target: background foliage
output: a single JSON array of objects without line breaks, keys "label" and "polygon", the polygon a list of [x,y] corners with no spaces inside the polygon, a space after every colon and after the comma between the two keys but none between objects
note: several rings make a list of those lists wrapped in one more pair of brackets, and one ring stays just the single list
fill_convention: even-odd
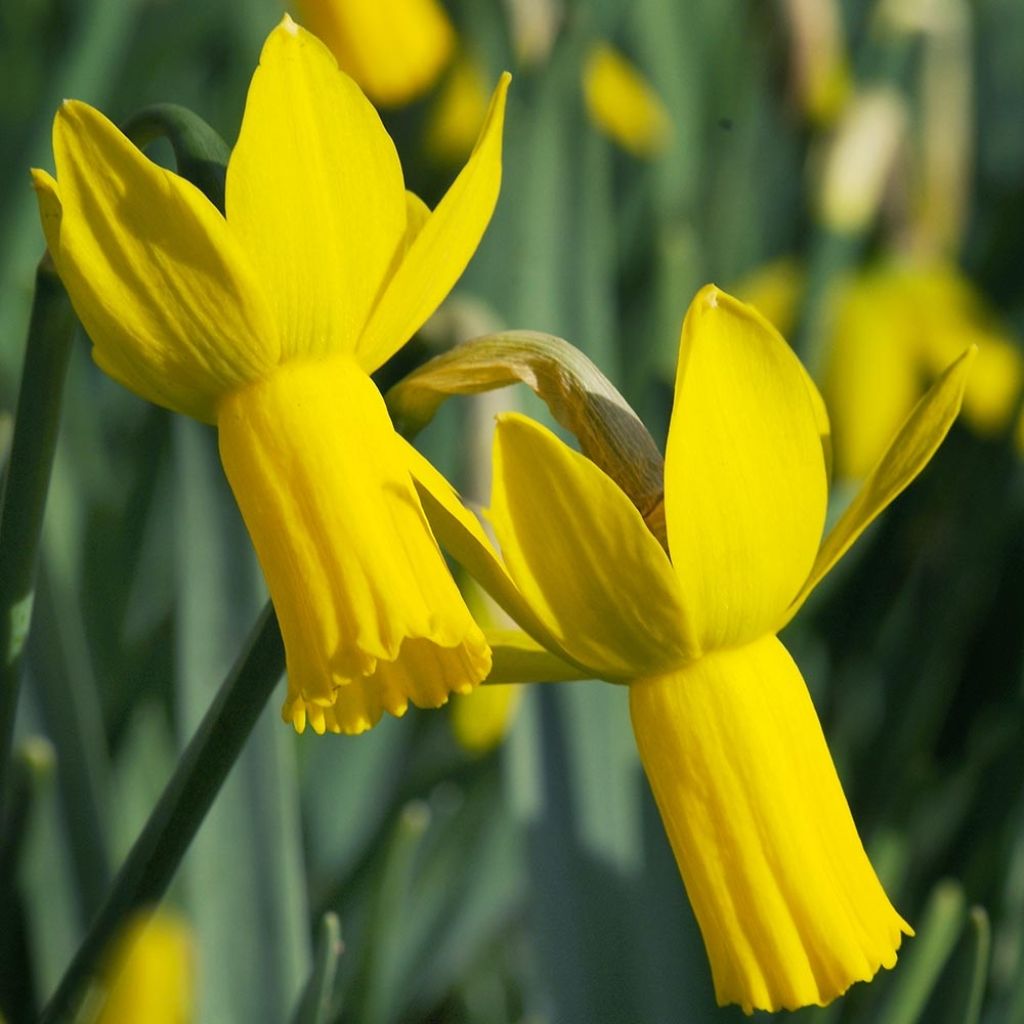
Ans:
[{"label": "background foliage", "polygon": [[[275,696],[200,832],[169,897],[195,931],[202,1022],[289,1020],[316,961],[330,988],[324,1020],[391,1022],[705,1022],[742,1018],[715,1006],[704,952],[631,740],[624,690],[604,685],[531,688],[498,750],[470,755],[453,740],[448,713],[411,712],[358,738],[295,736],[278,722]],[[794,41],[785,4],[756,0],[573,2],[548,58],[529,68],[516,61],[509,25],[513,0],[450,5],[463,39],[490,72],[513,68],[503,192],[495,219],[457,294],[455,320],[547,330],[575,342],[615,380],[660,440],[666,428],[679,321],[698,285],[712,279],[726,287],[778,255],[815,260],[825,230],[815,217],[816,159],[828,128],[812,123],[793,89]],[[926,473],[834,574],[786,638],[807,676],[860,831],[896,905],[918,930],[895,969],[825,1010],[798,1013],[802,1021],[1024,1022],[1024,471],[1008,437],[981,440],[959,426]],[[22,905],[2,926],[2,1005],[33,1005],[49,995],[266,596],[208,430],[142,403],[95,370],[82,338],[73,356],[50,500],[19,732],[33,791],[21,863]],[[274,0],[216,4],[146,0],[18,0],[0,9],[0,405],[5,449],[41,237],[26,168],[50,165],[49,124],[62,96],[86,99],[119,121],[153,101],[189,105],[233,140],[262,39],[281,13]],[[970,78],[967,222],[954,254],[1012,331],[1024,331],[1024,6],[1013,0],[947,1],[961,18]],[[610,38],[642,68],[669,106],[675,130],[668,151],[647,162],[620,151],[585,118],[579,73],[588,43]],[[856,83],[884,80],[906,97],[912,125],[893,189],[911,188],[926,32],[885,20],[928,5],[847,0],[841,10]],[[475,435],[487,418],[470,404],[451,403],[422,439],[438,465],[483,498]],[[453,172],[424,156],[431,97],[387,117],[413,188],[435,201]],[[888,243],[885,213],[860,235],[850,259],[865,262]],[[452,339],[442,328],[406,349],[387,381]],[[334,917],[340,919],[345,951],[332,963]]]}]

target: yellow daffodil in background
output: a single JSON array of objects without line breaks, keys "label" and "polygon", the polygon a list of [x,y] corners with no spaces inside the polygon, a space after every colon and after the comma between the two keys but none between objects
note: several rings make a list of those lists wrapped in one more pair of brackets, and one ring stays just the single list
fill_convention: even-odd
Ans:
[{"label": "yellow daffodil in background", "polygon": [[433,85],[451,59],[455,49],[455,32],[442,4],[437,0],[298,0],[297,6],[303,22],[332,50],[342,70],[352,77],[376,105],[383,106],[401,106],[420,96]]},{"label": "yellow daffodil in background", "polygon": [[[652,158],[662,152],[671,140],[672,126],[670,114],[654,87],[625,56],[606,42],[597,42],[590,50],[583,64],[581,83],[586,111],[592,123],[615,143],[637,158]],[[427,153],[440,163],[453,163],[463,158],[470,149],[487,107],[488,98],[485,76],[479,63],[467,54],[459,54],[445,78],[427,122],[425,134]]]},{"label": "yellow daffodil in background", "polygon": [[[828,320],[830,328],[822,389],[831,412],[836,473],[843,477],[860,478],[867,474],[926,387],[961,350],[973,344],[979,349],[964,397],[964,420],[980,436],[994,436],[1007,430],[1024,378],[1024,357],[967,280],[951,266],[890,263],[863,271],[836,286]],[[803,275],[792,261],[777,261],[753,275],[737,290],[784,334],[793,328],[803,286]]]},{"label": "yellow daffodil in background", "polygon": [[947,369],[906,421],[844,515],[822,541],[827,502],[825,406],[800,363],[778,333],[754,310],[709,285],[696,296],[683,325],[674,404],[666,454],[664,506],[669,556],[624,492],[602,470],[533,421],[515,414],[500,419],[495,441],[491,519],[502,553],[491,550],[481,527],[435,475],[425,507],[445,543],[531,635],[493,634],[496,681],[601,678],[629,684],[630,707],[637,744],[708,950],[718,1000],[752,1010],[827,1003],[883,966],[893,967],[902,935],[913,933],[887,899],[861,844],[801,673],[776,635],[857,537],[926,465],[959,411],[970,359],[968,352]]},{"label": "yellow daffodil in background", "polygon": [[192,941],[189,929],[178,917],[161,909],[153,913],[140,914],[128,923],[110,951],[102,977],[103,992],[98,1016],[93,1019],[95,1024],[186,1024],[194,1019],[194,994],[195,988]]},{"label": "yellow daffodil in background", "polygon": [[583,93],[588,112],[594,123],[614,141],[635,156],[646,157],[655,155],[664,149],[671,137],[671,119],[660,97],[636,67],[608,43],[598,43],[591,50],[585,62],[583,76]]},{"label": "yellow daffodil in background", "polygon": [[464,54],[459,54],[445,78],[428,117],[425,132],[426,151],[431,158],[441,164],[457,164],[471,150],[488,108],[488,91],[485,75],[479,62]]},{"label": "yellow daffodil in background", "polygon": [[491,216],[500,184],[501,138],[507,75],[496,90],[477,148],[434,211],[405,189],[398,156],[373,107],[318,40],[286,17],[267,38],[226,175],[226,218],[190,183],[148,160],[97,110],[73,100],[62,104],[52,131],[58,177],[33,171],[48,248],[93,344],[94,359],[110,375],[147,400],[217,425],[222,460],[263,567],[285,641],[290,688],[282,714],[299,730],[361,732],[386,711],[401,715],[409,702],[436,707],[453,691],[467,691],[486,675],[491,660],[486,641],[465,607],[427,524],[409,472],[409,451],[395,432],[370,374],[402,346],[444,299],[471,257]]},{"label": "yellow daffodil in background", "polygon": [[[522,686],[493,684],[476,688],[470,693],[457,695],[452,699],[450,720],[454,736],[459,745],[470,754],[483,755],[497,747],[505,737],[518,710],[522,694]],[[498,629],[501,622],[512,626],[505,614],[471,577],[460,581],[463,594],[476,621],[488,629]]]}]

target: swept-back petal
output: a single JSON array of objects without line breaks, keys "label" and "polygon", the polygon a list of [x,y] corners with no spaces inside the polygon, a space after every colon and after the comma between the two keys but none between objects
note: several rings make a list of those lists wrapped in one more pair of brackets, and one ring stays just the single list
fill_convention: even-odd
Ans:
[{"label": "swept-back petal", "polygon": [[683,324],[673,412],[666,453],[665,506],[669,548],[702,651],[745,643],[767,632],[793,599],[814,561],[827,509],[825,465],[815,404],[802,366],[781,337],[757,311],[708,285],[694,298]]},{"label": "swept-back petal", "polygon": [[331,48],[343,70],[352,76],[375,102],[382,105],[400,105],[410,101],[430,87],[450,59],[455,43],[455,33],[442,5],[436,0],[299,0],[299,9],[310,29]]},{"label": "swept-back petal", "polygon": [[369,372],[381,365],[411,337],[443,301],[462,273],[480,242],[494,209],[500,189],[502,138],[506,95],[511,76],[505,72],[493,94],[487,116],[472,155],[434,211],[430,214],[387,284],[358,342],[356,359]]},{"label": "swept-back petal", "polygon": [[630,687],[631,717],[641,756],[708,951],[718,1002],[769,1010],[830,1002],[856,981],[871,979],[880,966],[893,967],[902,933],[913,934],[888,901],[861,844],[805,684],[795,664],[775,637],[765,637],[747,646],[711,654],[671,675],[640,681]]},{"label": "swept-back petal", "polygon": [[791,620],[814,588],[880,513],[903,491],[926,466],[948,432],[959,412],[975,351],[972,346],[950,366],[917,404],[849,506],[824,539],[808,577],[797,596],[775,628],[780,629]]},{"label": "swept-back petal", "polygon": [[286,17],[267,39],[249,90],[239,138],[229,164],[226,187],[227,219],[252,259],[272,301],[280,329],[284,358],[353,350],[404,236],[406,225],[406,199],[401,167],[393,144],[375,110],[321,42]]},{"label": "swept-back petal", "polygon": [[621,679],[668,670],[692,656],[694,650],[674,573],[665,553],[628,497],[603,471],[555,437],[549,430],[522,416],[511,414],[499,417],[494,446],[491,518],[508,568],[523,596],[555,633],[562,647],[578,662],[593,667],[602,678]]},{"label": "swept-back petal", "polygon": [[32,173],[48,247],[77,313],[93,343],[96,362],[121,383],[148,400],[207,421],[213,420],[215,402],[223,393],[264,375],[278,360],[278,340],[266,301],[247,261],[217,210],[192,184],[151,162],[101,113],[81,102],[65,101],[55,117],[53,136],[57,181],[41,170]]},{"label": "swept-back petal", "polygon": [[[403,451],[409,471],[416,485],[427,518],[435,535],[452,558],[468,572],[505,612],[559,659],[571,662],[571,657],[559,642],[551,628],[520,592],[477,518],[462,502],[456,491],[440,472],[410,444],[402,440]],[[574,678],[587,678],[595,674],[578,665],[579,674]]]},{"label": "swept-back petal", "polygon": [[526,633],[515,629],[485,628],[484,633],[492,652],[492,668],[486,680],[488,684],[576,681],[591,677],[586,671],[565,661],[553,654]]},{"label": "swept-back petal", "polygon": [[[489,649],[460,595],[429,528],[398,441],[377,388],[345,355],[327,361],[287,363],[262,383],[229,396],[220,406],[218,424],[223,464],[254,543],[277,611],[285,644],[289,681],[285,718],[298,724],[357,731],[371,726],[384,709],[400,715],[408,702],[437,707],[452,690],[468,689],[485,677],[490,667]],[[323,716],[333,704],[337,707],[328,723]]]}]

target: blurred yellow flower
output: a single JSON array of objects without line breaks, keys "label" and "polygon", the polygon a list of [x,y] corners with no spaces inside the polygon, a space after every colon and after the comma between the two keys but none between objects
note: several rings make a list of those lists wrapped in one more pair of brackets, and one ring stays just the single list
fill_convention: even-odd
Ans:
[{"label": "blurred yellow flower", "polygon": [[965,352],[920,402],[851,506],[822,540],[828,489],[823,444],[829,432],[825,406],[802,366],[778,333],[754,310],[709,285],[696,296],[683,325],[665,468],[665,512],[670,559],[624,492],[594,464],[525,416],[505,415],[496,430],[491,518],[502,556],[489,549],[481,527],[437,480],[427,509],[451,549],[542,645],[566,660],[538,658],[532,675],[523,661],[530,639],[524,636],[516,649],[495,635],[495,679],[603,678],[629,684],[631,716],[638,746],[707,948],[719,1002],[769,1010],[827,1003],[883,966],[893,967],[902,935],[913,932],[889,903],[860,842],[802,675],[775,634],[788,623],[817,584],[883,509],[913,480],[934,453],[958,413],[971,357]]},{"label": "blurred yellow flower", "polygon": [[[451,702],[451,726],[456,741],[468,753],[482,755],[491,751],[503,741],[517,713],[522,695],[522,688],[516,684],[492,684],[474,689],[471,693],[456,695]],[[511,625],[507,616],[488,594],[470,577],[460,579],[460,588],[475,620],[493,633]]]},{"label": "blurred yellow flower", "polygon": [[671,137],[671,119],[662,101],[651,85],[621,53],[603,41],[593,47],[584,63],[583,90],[588,113],[596,125],[618,144],[636,156],[645,157],[655,155],[666,147]]},{"label": "blurred yellow flower", "polygon": [[370,373],[399,349],[444,299],[472,256],[491,216],[500,185],[502,124],[508,77],[500,80],[475,151],[435,211],[405,189],[398,156],[373,107],[321,43],[287,18],[268,37],[248,95],[241,131],[227,171],[225,217],[189,182],[151,162],[96,109],[67,100],[55,118],[53,138],[57,177],[33,171],[48,247],[103,370],[143,398],[218,426],[221,457],[261,562],[281,626],[287,656],[289,688],[282,715],[299,730],[359,732],[375,724],[383,710],[402,715],[408,703],[437,707],[453,691],[469,690],[489,671],[490,651],[458,592],[428,526],[409,472],[409,450],[395,432]]},{"label": "blurred yellow flower", "polygon": [[[864,271],[839,284],[830,305],[830,329],[822,387],[831,413],[836,471],[841,477],[865,477],[880,457],[890,436],[905,419],[926,387],[965,346],[977,345],[977,355],[963,401],[964,420],[980,436],[994,436],[1006,431],[1024,380],[1024,357],[962,274],[947,264],[922,265],[891,263]],[[783,260],[765,266],[737,287],[739,294],[757,308],[784,334],[793,328],[803,287],[803,275],[794,262]]]},{"label": "blurred yellow flower", "polygon": [[456,740],[467,751],[474,754],[484,754],[495,748],[504,739],[521,699],[521,688],[516,684],[482,686],[465,695],[457,695],[452,701],[452,727]]},{"label": "blurred yellow flower", "polygon": [[[637,157],[654,157],[664,150],[671,139],[672,127],[670,115],[658,94],[637,68],[609,44],[599,41],[590,50],[584,62],[581,83],[587,113],[594,125],[618,145]],[[467,54],[460,54],[442,86],[426,125],[426,150],[436,161],[451,163],[463,158],[470,149],[487,105],[486,83],[480,65]]]},{"label": "blurred yellow flower", "polygon": [[190,931],[185,923],[170,912],[160,910],[138,915],[127,924],[109,952],[101,980],[104,991],[98,1016],[94,1018],[94,1024],[186,1024],[195,1018],[194,995],[195,987],[193,953]]},{"label": "blurred yellow flower", "polygon": [[428,117],[425,134],[427,153],[436,161],[443,164],[454,164],[463,159],[471,149],[487,111],[489,95],[483,70],[477,61],[462,53],[454,62],[442,85]]},{"label": "blurred yellow flower", "polygon": [[432,86],[451,59],[455,45],[455,32],[442,4],[435,0],[296,0],[301,19],[333,52],[341,69],[353,78],[374,103],[381,106],[401,106],[420,96]]}]

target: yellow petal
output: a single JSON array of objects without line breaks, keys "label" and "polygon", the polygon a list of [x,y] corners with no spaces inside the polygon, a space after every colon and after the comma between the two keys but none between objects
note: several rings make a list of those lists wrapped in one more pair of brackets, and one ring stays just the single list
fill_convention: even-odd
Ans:
[{"label": "yellow petal", "polygon": [[86,104],[66,100],[55,118],[53,136],[57,180],[38,170],[33,175],[48,246],[76,312],[93,342],[96,362],[113,377],[148,400],[207,421],[213,420],[216,401],[223,393],[264,375],[278,360],[279,344],[266,301],[248,262],[218,211],[192,184],[149,161],[106,117]]},{"label": "yellow petal", "polygon": [[191,935],[186,925],[168,911],[158,911],[152,914],[143,912],[130,919],[110,950],[102,977],[105,993],[95,1024],[185,1024],[195,1018],[195,984]]},{"label": "yellow petal", "polygon": [[502,135],[506,97],[510,76],[505,72],[495,90],[485,122],[472,155],[441,201],[423,225],[384,291],[358,344],[357,361],[370,372],[383,363],[411,337],[443,301],[462,273],[479,244],[494,209],[501,183]]},{"label": "yellow petal", "polygon": [[839,477],[861,479],[871,470],[921,394],[923,377],[920,314],[901,277],[887,271],[866,274],[843,287],[837,301],[832,340],[825,371],[824,387],[832,417],[836,470]]},{"label": "yellow petal", "polygon": [[[321,363],[288,362],[262,383],[228,397],[220,407],[218,423],[223,464],[253,541],[279,618],[287,655],[289,694],[284,716],[296,724],[356,731],[372,726],[383,710],[401,714],[408,702],[437,707],[452,690],[467,689],[485,677],[491,664],[487,644],[461,598],[429,528],[407,468],[403,448],[390,423],[381,396],[367,376],[343,355]],[[325,725],[323,715],[336,703],[335,717]]]},{"label": "yellow petal", "polygon": [[946,371],[917,404],[854,499],[823,541],[811,571],[795,600],[775,628],[780,629],[789,622],[814,588],[880,513],[916,478],[933,456],[959,413],[975,352],[973,348],[963,353]]},{"label": "yellow petal", "polygon": [[893,967],[902,933],[913,934],[888,901],[861,844],[806,687],[797,667],[775,637],[765,637],[747,646],[708,655],[674,674],[637,682],[630,687],[630,709],[639,751],[705,942],[719,1004],[738,1003],[745,1011],[827,1004],[856,981],[871,979],[881,966]]},{"label": "yellow petal", "polygon": [[617,679],[667,670],[686,659],[693,651],[677,583],[666,554],[624,492],[591,461],[566,446],[547,429],[520,415],[499,416],[494,445],[491,519],[508,569],[525,599],[557,637],[562,647],[579,663],[592,667],[599,677]]},{"label": "yellow petal", "polygon": [[452,729],[458,744],[470,753],[484,754],[496,747],[505,736],[513,720],[522,695],[522,689],[514,685],[486,685],[478,688],[470,694],[457,697],[452,704]]},{"label": "yellow petal", "polygon": [[455,61],[434,104],[426,128],[426,147],[430,156],[439,163],[454,164],[462,161],[472,149],[488,109],[488,86],[479,63],[463,55]]},{"label": "yellow petal", "polygon": [[330,47],[342,68],[357,81],[374,102],[384,106],[404,104],[428,89],[448,62],[454,49],[455,33],[439,0],[298,0],[303,22]]},{"label": "yellow petal", "polygon": [[[522,595],[476,517],[463,503],[449,482],[414,447],[403,440],[402,445],[406,463],[415,483],[431,528],[443,547],[508,615],[561,660],[571,662],[571,658],[547,625]],[[581,672],[574,678],[587,678],[594,674],[577,665]]]},{"label": "yellow petal", "polygon": [[402,241],[406,228],[406,198],[399,158],[376,112],[352,80],[339,71],[333,57],[320,41],[287,18],[268,37],[250,86],[239,138],[230,160],[226,188],[227,217],[233,232],[240,238],[263,281],[279,325],[284,358],[353,350]]},{"label": "yellow petal", "polygon": [[741,644],[767,633],[795,596],[812,565],[824,523],[826,500],[825,464],[819,434],[819,420],[803,367],[776,331],[754,310],[709,285],[694,298],[683,325],[673,411],[666,454],[665,507],[670,551],[701,650]]},{"label": "yellow petal", "polygon": [[583,90],[588,113],[598,127],[629,152],[642,157],[655,155],[665,148],[671,137],[671,119],[661,99],[648,81],[622,54],[606,43],[600,43],[592,49],[585,62],[583,74]]},{"label": "yellow petal", "polygon": [[515,629],[485,628],[485,636],[492,652],[492,666],[486,682],[490,684],[577,681],[591,676],[586,671],[565,661],[553,654],[526,633]]}]

